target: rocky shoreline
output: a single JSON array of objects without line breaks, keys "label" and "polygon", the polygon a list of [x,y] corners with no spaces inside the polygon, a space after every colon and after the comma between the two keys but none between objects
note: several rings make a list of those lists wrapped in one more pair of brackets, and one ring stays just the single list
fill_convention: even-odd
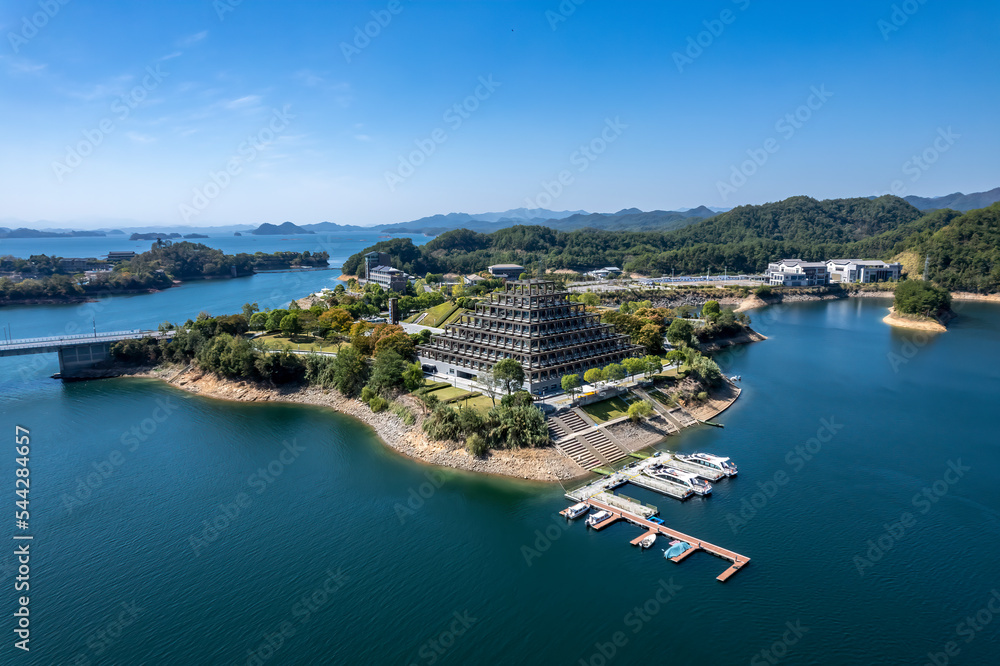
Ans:
[{"label": "rocky shoreline", "polygon": [[251,382],[226,379],[194,368],[179,369],[175,367],[153,369],[129,374],[134,377],[145,377],[159,379],[185,391],[212,398],[242,402],[282,402],[303,404],[329,408],[363,422],[374,431],[382,442],[399,453],[421,462],[475,472],[543,482],[561,482],[584,476],[589,473],[554,448],[507,450],[493,450],[485,458],[474,458],[459,444],[429,441],[422,429],[422,405],[409,395],[401,398],[417,419],[414,425],[407,425],[389,410],[374,414],[363,402],[344,397],[338,391],[313,387],[288,387],[278,388]]},{"label": "rocky shoreline", "polygon": [[882,321],[892,326],[911,329],[933,332],[947,332],[946,322],[954,317],[930,318],[917,318],[909,317],[897,314],[894,307],[890,307],[889,312]]}]

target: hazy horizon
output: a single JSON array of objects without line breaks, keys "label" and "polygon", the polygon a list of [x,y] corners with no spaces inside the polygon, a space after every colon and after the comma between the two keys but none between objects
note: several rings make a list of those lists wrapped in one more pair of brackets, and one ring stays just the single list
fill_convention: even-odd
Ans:
[{"label": "hazy horizon", "polygon": [[559,2],[457,3],[310,3],[180,2],[162,5],[55,3],[45,15],[37,1],[15,0],[0,10],[0,75],[6,87],[0,110],[12,132],[0,158],[1,218],[68,228],[100,226],[212,226],[331,222],[371,227],[457,211],[499,211],[521,207],[610,212],[634,207],[649,211],[764,203],[803,194],[820,199],[884,194],[931,196],[988,190],[996,186],[994,113],[1000,93],[987,76],[1000,57],[993,45],[1000,7],[983,1],[916,4],[908,14],[890,2],[803,6],[727,0],[693,6]]}]

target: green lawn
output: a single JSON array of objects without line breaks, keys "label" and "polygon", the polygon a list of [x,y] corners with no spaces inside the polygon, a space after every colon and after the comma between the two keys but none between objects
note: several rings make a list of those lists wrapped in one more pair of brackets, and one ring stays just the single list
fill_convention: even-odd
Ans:
[{"label": "green lawn", "polygon": [[[433,327],[438,327],[450,317],[459,309],[454,303],[445,302],[426,310],[427,316],[418,323],[421,325]],[[415,323],[420,316],[420,313],[407,319],[411,323]]]},{"label": "green lawn", "polygon": [[[458,404],[465,407],[466,405],[484,413],[488,412],[493,406],[491,399],[485,395],[481,395],[475,398],[471,398],[467,401],[460,401]],[[499,397],[496,404],[500,403]]]},{"label": "green lawn", "polygon": [[428,392],[434,395],[442,402],[467,394],[468,392],[462,389],[449,385]]},{"label": "green lawn", "polygon": [[619,397],[615,397],[603,401],[582,407],[582,408],[596,423],[601,423],[627,415],[628,405],[624,400]]},{"label": "green lawn", "polygon": [[339,342],[330,342],[314,336],[306,335],[301,335],[290,338],[284,337],[277,334],[270,334],[261,336],[256,339],[262,342],[267,348],[277,350],[288,348],[294,350],[313,351],[334,352],[338,351],[341,346],[349,343]]},{"label": "green lawn", "polygon": [[457,308],[454,313],[441,323],[441,328],[449,324],[455,323],[460,317],[469,312],[469,310],[462,308]]}]

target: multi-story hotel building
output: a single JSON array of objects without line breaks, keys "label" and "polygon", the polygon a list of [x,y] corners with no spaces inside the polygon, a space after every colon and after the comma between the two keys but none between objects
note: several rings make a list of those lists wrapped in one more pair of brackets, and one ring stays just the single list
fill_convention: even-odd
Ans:
[{"label": "multi-story hotel building", "polygon": [[436,372],[471,380],[504,358],[514,358],[525,370],[525,388],[534,393],[559,388],[564,374],[583,374],[586,370],[641,355],[642,347],[630,343],[629,336],[615,333],[614,327],[600,322],[600,315],[587,313],[584,305],[567,301],[568,292],[558,291],[555,283],[539,280],[506,282],[505,291],[491,294],[477,306],[475,312],[464,315],[456,322],[447,326],[444,332],[433,336],[429,344],[417,346],[422,365],[433,366]]}]

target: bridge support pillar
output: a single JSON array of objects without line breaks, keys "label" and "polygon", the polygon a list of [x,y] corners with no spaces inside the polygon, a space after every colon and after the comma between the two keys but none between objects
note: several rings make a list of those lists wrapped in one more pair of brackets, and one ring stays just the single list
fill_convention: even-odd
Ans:
[{"label": "bridge support pillar", "polygon": [[60,347],[58,352],[60,376],[64,378],[77,376],[84,370],[91,369],[104,364],[111,360],[110,348],[112,343],[108,342],[99,342],[99,343],[76,345],[64,347]]}]

